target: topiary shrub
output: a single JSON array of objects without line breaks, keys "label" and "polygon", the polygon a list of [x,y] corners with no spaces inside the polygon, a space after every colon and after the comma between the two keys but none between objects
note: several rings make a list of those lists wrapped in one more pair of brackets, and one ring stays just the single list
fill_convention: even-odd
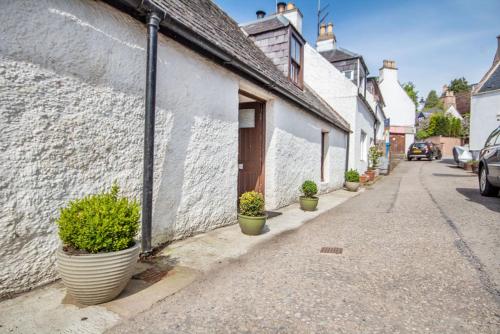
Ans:
[{"label": "topiary shrub", "polygon": [[99,194],[87,196],[70,202],[67,207],[60,209],[60,217],[56,222],[59,228],[59,236],[66,247],[73,251],[79,251],[91,253],[119,251],[131,247],[134,243],[134,238],[139,230],[140,207],[139,203],[122,197],[118,197],[119,188],[115,183],[110,191]]},{"label": "topiary shrub", "polygon": [[261,193],[253,191],[243,193],[240,197],[240,201],[239,206],[241,215],[256,217],[265,216],[265,207],[264,209],[265,204],[263,195]]},{"label": "topiary shrub", "polygon": [[317,193],[318,192],[316,183],[310,180],[306,180],[302,185],[300,190],[303,194],[303,196],[309,198],[313,198]]},{"label": "topiary shrub", "polygon": [[345,180],[348,182],[359,182],[359,174],[357,170],[351,169],[350,170],[345,172]]}]

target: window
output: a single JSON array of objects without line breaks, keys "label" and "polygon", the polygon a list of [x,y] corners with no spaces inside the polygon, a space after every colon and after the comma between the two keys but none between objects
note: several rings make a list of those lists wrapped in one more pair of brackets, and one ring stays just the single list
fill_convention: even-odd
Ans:
[{"label": "window", "polygon": [[350,70],[345,71],[343,72],[346,78],[351,79],[349,80],[353,80],[354,71]]},{"label": "window", "polygon": [[327,158],[329,145],[328,132],[322,132],[321,135],[321,181],[323,182],[326,180],[328,167]]},{"label": "window", "polygon": [[302,63],[303,65],[302,56],[302,45],[300,41],[292,34],[290,40],[290,66],[289,77],[297,86],[302,86]]},{"label": "window", "polygon": [[491,133],[491,134],[488,138],[485,144],[485,147],[487,147],[495,145],[495,143],[496,137],[500,134],[500,130],[496,130]]},{"label": "window", "polygon": [[362,161],[366,161],[367,159],[367,136],[365,132],[363,131],[361,131],[360,148],[360,160]]}]

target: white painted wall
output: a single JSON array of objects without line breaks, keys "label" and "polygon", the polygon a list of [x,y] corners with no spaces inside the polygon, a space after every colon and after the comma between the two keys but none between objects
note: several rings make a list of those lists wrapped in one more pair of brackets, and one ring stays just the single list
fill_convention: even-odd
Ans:
[{"label": "white painted wall", "polygon": [[[142,177],[146,27],[142,24],[101,2],[89,1],[43,0],[36,2],[11,1],[3,4],[0,19],[0,154],[0,211],[0,296],[34,287],[56,279],[54,252],[59,243],[55,223],[59,208],[65,206],[69,200],[100,191],[118,180],[124,195],[140,199],[142,188]],[[153,235],[155,244],[236,222],[238,129],[238,92],[242,79],[160,34],[159,40],[156,124]],[[266,164],[270,185],[265,194],[271,198],[268,207],[278,207],[296,201],[297,181],[310,177],[317,180],[316,171],[309,173],[308,167],[319,166],[320,154],[315,150],[319,142],[309,131],[326,125],[315,117],[272,96],[277,106],[268,151],[272,152]],[[340,177],[343,173],[345,145],[340,134],[331,135],[330,182],[322,187],[324,191],[341,186]],[[293,118],[298,121],[303,129],[292,123]]]},{"label": "white painted wall", "polygon": [[[344,178],[346,151],[346,141],[347,135],[343,132],[323,121],[282,100],[275,99],[266,104],[266,139],[267,143],[266,154],[266,207],[271,210],[282,207],[292,202],[297,202],[300,195],[299,189],[304,180],[314,180],[322,193],[343,187]],[[329,147],[327,155],[325,182],[321,182],[321,131],[329,131]]]},{"label": "white painted wall", "polygon": [[415,105],[401,86],[398,80],[398,71],[394,69],[383,68],[380,72],[380,77],[379,86],[386,105],[384,111],[387,117],[390,118],[391,126],[406,126],[414,128],[415,118]]},{"label": "white painted wall", "polygon": [[367,168],[367,160],[360,160],[360,134],[363,129],[369,138],[373,138],[374,130],[373,125],[374,118],[367,108],[358,96],[358,90],[355,84],[344,76],[337,68],[330,63],[310,45],[306,44],[304,48],[304,81],[309,86],[329,104],[350,124],[352,132],[350,136],[349,168],[357,169],[361,173],[365,172]]},{"label": "white painted wall", "polygon": [[470,127],[470,140],[469,145],[471,151],[477,151],[482,149],[488,137],[492,131],[500,125],[498,118],[500,115],[500,91],[494,91],[487,93],[483,93],[472,95],[471,100]]}]

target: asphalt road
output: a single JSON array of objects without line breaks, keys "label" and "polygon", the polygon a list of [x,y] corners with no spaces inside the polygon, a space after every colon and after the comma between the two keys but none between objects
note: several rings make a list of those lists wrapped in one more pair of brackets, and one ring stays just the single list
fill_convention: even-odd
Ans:
[{"label": "asphalt road", "polygon": [[[155,305],[152,309],[112,329],[112,333],[500,333],[500,198],[483,198],[478,194],[476,176],[443,162],[414,161],[401,163],[394,172],[357,197],[326,213],[297,231],[283,235],[246,256],[215,271],[176,294]],[[321,247],[341,247],[343,254],[320,254]]]}]

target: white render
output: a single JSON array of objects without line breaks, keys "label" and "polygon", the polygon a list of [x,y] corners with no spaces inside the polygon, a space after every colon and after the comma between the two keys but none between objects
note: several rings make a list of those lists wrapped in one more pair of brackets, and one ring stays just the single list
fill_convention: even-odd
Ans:
[{"label": "white render", "polygon": [[415,105],[402,87],[398,79],[398,70],[384,67],[380,69],[379,86],[385,102],[385,106],[384,110],[386,117],[390,118],[390,126],[406,127],[405,142],[405,147],[407,148],[414,142],[415,126]]},{"label": "white render", "polygon": [[[85,1],[44,0],[28,3],[14,1],[4,4],[0,13],[0,90],[0,176],[1,213],[0,218],[0,296],[26,290],[57,279],[54,265],[56,249],[59,243],[55,223],[59,211],[69,200],[106,189],[116,180],[125,195],[140,199],[142,187],[146,28],[143,24],[101,2]],[[155,153],[155,168],[153,230],[154,245],[236,222],[238,129],[238,90],[253,85],[164,36],[159,35]],[[342,187],[345,162],[345,134],[308,113],[263,90],[255,88],[255,92],[267,100],[266,197],[268,210],[296,202],[300,183],[308,177],[319,182],[320,168],[319,153],[321,129],[331,131],[327,182],[320,184],[322,192]]]},{"label": "white render", "polygon": [[490,133],[500,125],[500,90],[488,92],[483,93],[473,94],[471,98],[470,127],[470,132],[469,147],[471,151],[478,151],[482,149]]},{"label": "white render", "polygon": [[463,117],[461,115],[453,105],[451,105],[445,112],[445,114],[449,115],[453,117],[457,118],[461,120],[463,120]]},{"label": "white render", "polygon": [[[349,149],[349,168],[357,169],[360,173],[364,173],[368,167],[368,156],[361,157],[361,133],[364,132],[367,136],[367,146],[375,141],[374,134],[375,117],[369,110],[358,95],[358,88],[352,81],[348,79],[333,65],[329,62],[316,50],[307,43],[304,47],[304,82],[313,89],[345,119],[350,124],[352,132],[350,136]],[[365,151],[368,152],[368,146]]]}]

